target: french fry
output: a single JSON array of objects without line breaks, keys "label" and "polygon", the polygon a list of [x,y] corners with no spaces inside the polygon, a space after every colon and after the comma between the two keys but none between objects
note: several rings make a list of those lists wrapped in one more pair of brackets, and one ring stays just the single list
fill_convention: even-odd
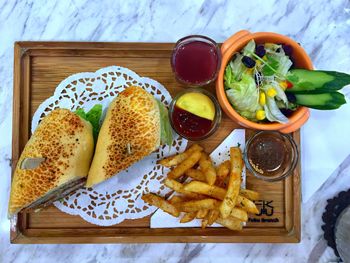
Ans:
[{"label": "french fry", "polygon": [[179,196],[175,195],[171,197],[168,201],[169,203],[176,206],[177,203],[183,202],[187,199],[183,196]]},{"label": "french fry", "polygon": [[242,230],[242,222],[232,217],[228,217],[224,219],[225,218],[220,217],[215,221],[218,223],[230,229],[231,230]]},{"label": "french fry", "polygon": [[240,195],[249,199],[253,201],[255,201],[259,199],[259,193],[256,192],[252,190],[244,189],[240,189]]},{"label": "french fry", "polygon": [[183,217],[180,219],[180,223],[184,223],[191,222],[194,218],[195,220],[196,216],[197,212],[188,212],[190,213],[185,213]]},{"label": "french fry", "polygon": [[189,169],[185,172],[185,176],[186,175],[191,178],[198,181],[206,182],[206,180],[205,176],[201,170],[191,168]]},{"label": "french fry", "polygon": [[215,184],[216,185],[220,187],[225,188],[225,180],[228,175],[230,171],[230,168],[231,164],[229,160],[226,160],[217,167],[217,176]]},{"label": "french fry", "polygon": [[204,219],[207,215],[209,211],[208,209],[201,209],[197,211],[196,218],[200,219]]},{"label": "french fry", "polygon": [[[193,145],[183,153],[163,159],[158,163],[168,167],[173,167],[164,182],[166,186],[180,194],[172,196],[168,201],[154,194],[146,194],[141,198],[148,204],[153,205],[178,218],[181,212],[185,212],[180,219],[180,223],[188,223],[196,218],[201,219],[201,227],[205,228],[216,222],[232,230],[241,230],[244,222],[248,222],[248,213],[258,214],[258,209],[252,200],[259,200],[259,194],[255,191],[244,189],[240,189],[243,164],[241,150],[237,147],[230,148],[230,159],[218,165],[215,169],[209,155],[204,152],[202,147],[198,145]],[[184,175],[193,179],[188,183],[183,184],[175,180]],[[199,169],[194,169],[197,163],[199,164]]]},{"label": "french fry", "polygon": [[202,219],[201,224],[201,228],[204,229],[208,226],[209,220],[212,213],[212,211],[216,210],[215,209],[206,210],[208,211],[208,212],[204,218]]},{"label": "french fry", "polygon": [[194,166],[199,160],[201,156],[201,151],[194,151],[182,162],[172,170],[168,173],[168,177],[172,179],[174,179],[178,178],[183,175],[186,171]]},{"label": "french fry", "polygon": [[213,209],[209,211],[208,218],[208,225],[212,225],[218,218],[220,214],[219,210],[215,209]]},{"label": "french fry", "polygon": [[243,222],[247,222],[248,220],[248,215],[246,211],[240,208],[238,208],[234,207],[231,212],[230,216],[235,218]]},{"label": "french fry", "polygon": [[[209,196],[215,198],[219,200],[224,200],[226,194],[226,190],[222,188],[215,186],[211,186],[205,183],[197,181],[191,181],[190,183],[184,184],[182,190],[180,189],[181,192],[186,194],[190,194],[190,193],[199,195],[196,199],[205,198],[204,195]],[[250,200],[242,195],[238,195],[236,201],[236,206],[250,213],[258,213],[258,211],[255,204]],[[241,189],[245,194],[249,192],[254,193],[250,196],[255,196],[259,194],[255,192],[250,190]],[[179,184],[181,183],[176,182]]]},{"label": "french fry", "polygon": [[244,197],[239,195],[237,198],[237,201],[236,206],[240,208],[241,208],[249,213],[256,214],[260,213],[259,212],[255,204],[250,200]]},{"label": "french fry", "polygon": [[175,166],[179,164],[188,158],[193,152],[198,151],[203,151],[203,149],[200,145],[196,144],[193,144],[189,149],[182,153],[168,157],[157,162],[157,163],[162,165],[166,167],[170,167]]},{"label": "french fry", "polygon": [[204,174],[209,185],[214,185],[214,184],[216,180],[216,171],[213,165],[210,157],[204,152],[203,151],[199,161],[199,165],[201,170]]},{"label": "french fry", "polygon": [[146,194],[142,196],[142,200],[147,203],[151,205],[155,206],[159,208],[165,212],[176,217],[178,217],[180,214],[179,210],[173,205],[171,204],[163,198],[151,193],[150,194]]},{"label": "french fry", "polygon": [[238,147],[231,147],[230,150],[231,168],[231,172],[229,180],[229,182],[226,194],[224,199],[220,206],[220,213],[222,218],[228,218],[230,214],[236,203],[236,200],[239,193],[241,181],[241,175],[243,166],[243,162],[240,148]]},{"label": "french fry", "polygon": [[[226,194],[226,190],[217,186],[211,186],[205,183],[197,181],[192,181],[188,183],[183,185],[182,193],[188,193],[199,194],[201,195],[197,198],[203,198],[203,195],[206,195],[215,198],[219,200],[224,200]],[[240,193],[237,198],[237,206],[242,207],[248,209],[247,212],[254,211],[258,211],[255,209],[257,209],[254,203],[247,198],[242,195],[241,194],[242,193],[246,194],[246,196],[248,192],[251,197],[255,197],[258,196],[258,193],[252,190],[240,189]],[[238,203],[242,203],[243,204],[238,204]]]},{"label": "french fry", "polygon": [[204,229],[207,227],[208,223],[208,219],[206,218],[204,218],[201,223],[201,228]]},{"label": "french fry", "polygon": [[184,212],[192,212],[197,211],[201,209],[213,209],[219,205],[219,201],[218,201],[214,199],[203,199],[201,200],[195,200],[191,201],[183,202],[179,204],[179,209]]},{"label": "french fry", "polygon": [[194,199],[202,199],[206,197],[204,196],[199,194],[193,193],[189,191],[184,190],[184,185],[177,181],[173,179],[166,178],[164,182],[165,185],[169,188],[174,190],[178,193],[184,194],[185,195],[189,198]]},{"label": "french fry", "polygon": [[172,189],[179,193],[184,193],[182,192],[183,186],[183,184],[173,179],[166,178],[164,181],[164,185],[167,186],[167,187]]},{"label": "french fry", "polygon": [[186,191],[195,193],[202,194],[221,200],[223,200],[225,196],[226,192],[226,190],[224,189],[213,185],[209,185],[209,184],[197,181],[192,181],[184,185],[183,188]]}]

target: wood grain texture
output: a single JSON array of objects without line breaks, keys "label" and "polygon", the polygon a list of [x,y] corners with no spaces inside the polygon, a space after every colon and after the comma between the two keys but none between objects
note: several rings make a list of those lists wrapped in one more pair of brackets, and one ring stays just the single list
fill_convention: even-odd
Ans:
[{"label": "wood grain texture", "polygon": [[[149,217],[133,220],[126,220],[120,224],[108,227],[101,227],[90,224],[79,217],[66,214],[52,206],[38,213],[19,213],[16,231],[11,231],[11,243],[107,243],[148,242],[256,242],[279,243],[295,243],[300,241],[300,164],[293,175],[283,181],[273,183],[261,181],[247,172],[247,188],[254,189],[261,193],[261,200],[272,201],[273,215],[251,216],[251,221],[266,219],[277,219],[279,222],[249,222],[242,232],[235,232],[222,228],[208,228],[203,230],[199,228],[149,229]],[[170,66],[170,57],[174,43],[105,43],[78,42],[17,42],[15,46],[14,88],[12,162],[14,168],[30,134],[30,123],[33,115],[39,105],[46,99],[51,96],[59,83],[70,75],[81,72],[93,72],[103,67],[117,65],[130,68],[141,76],[146,76],[156,80],[163,84],[173,96],[178,92],[185,88],[176,82]],[[218,131],[212,136],[202,143],[208,153],[214,150],[234,128],[240,128],[224,114]],[[300,135],[298,130],[292,135],[300,146]],[[205,88],[214,94],[214,85]],[[247,137],[252,135],[255,131],[247,131]]]}]

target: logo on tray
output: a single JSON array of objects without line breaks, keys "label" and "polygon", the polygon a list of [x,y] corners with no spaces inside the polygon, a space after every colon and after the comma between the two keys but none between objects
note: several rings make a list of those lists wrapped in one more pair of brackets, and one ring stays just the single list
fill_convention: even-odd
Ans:
[{"label": "logo on tray", "polygon": [[257,207],[260,213],[256,214],[254,214],[260,218],[249,218],[248,222],[254,222],[254,223],[258,222],[267,223],[275,223],[279,222],[279,219],[277,217],[273,218],[274,211],[273,200],[256,200],[254,202]]}]

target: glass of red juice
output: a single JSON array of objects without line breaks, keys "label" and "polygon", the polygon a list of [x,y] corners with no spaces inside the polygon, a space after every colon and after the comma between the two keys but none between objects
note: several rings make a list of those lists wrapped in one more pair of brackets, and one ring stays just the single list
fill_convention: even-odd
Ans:
[{"label": "glass of red juice", "polygon": [[171,65],[177,81],[185,85],[193,87],[200,87],[212,83],[216,78],[220,67],[221,57],[220,49],[215,41],[205,36],[197,35],[192,35],[180,39],[176,44],[173,50],[171,60]]}]

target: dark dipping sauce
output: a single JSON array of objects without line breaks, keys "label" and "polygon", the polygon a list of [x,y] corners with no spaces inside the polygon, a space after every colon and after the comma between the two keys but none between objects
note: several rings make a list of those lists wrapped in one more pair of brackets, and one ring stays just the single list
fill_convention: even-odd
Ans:
[{"label": "dark dipping sauce", "polygon": [[248,150],[247,154],[248,160],[253,169],[257,172],[265,176],[273,176],[277,174],[282,170],[288,165],[288,150],[283,140],[272,134],[260,134],[260,136],[255,137],[251,143]]},{"label": "dark dipping sauce", "polygon": [[211,81],[216,75],[218,69],[219,57],[216,46],[209,43],[204,42],[200,41],[193,41],[191,42],[184,43],[177,47],[173,55],[172,62],[173,68],[178,79],[182,81],[187,83],[196,85],[205,83]]},{"label": "dark dipping sauce", "polygon": [[175,105],[172,114],[172,123],[175,129],[178,133],[184,137],[195,139],[200,138],[204,136],[210,132],[213,126],[213,121],[200,117],[191,113],[180,108]]}]

